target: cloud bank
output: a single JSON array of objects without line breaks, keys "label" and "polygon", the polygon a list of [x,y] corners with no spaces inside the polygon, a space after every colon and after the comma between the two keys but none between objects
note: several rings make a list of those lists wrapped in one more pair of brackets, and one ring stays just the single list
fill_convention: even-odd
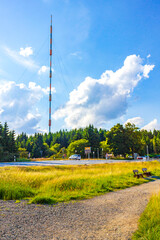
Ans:
[{"label": "cloud bank", "polygon": [[151,131],[156,130],[160,130],[160,124],[159,124],[157,119],[155,119],[140,129],[143,130]]},{"label": "cloud bank", "polygon": [[[48,94],[49,90],[49,88],[43,88],[39,85],[38,85],[34,82],[29,82],[28,86],[22,83],[21,84],[17,84],[13,81],[8,82],[6,81],[1,81],[0,84],[0,118],[2,122],[7,121],[8,124],[11,129],[15,129],[17,133],[23,132],[21,131],[26,132],[30,134],[34,133],[39,130],[38,124],[41,119],[41,115],[39,114],[38,110],[34,110],[37,102],[46,94]],[[52,90],[55,91],[54,87]]]},{"label": "cloud bank", "polygon": [[52,117],[56,120],[63,117],[67,127],[71,128],[75,128],[84,127],[89,124],[94,124],[95,126],[99,126],[106,123],[107,121],[118,118],[125,114],[128,107],[128,99],[140,80],[143,78],[149,78],[149,74],[152,69],[153,71],[154,65],[149,65],[147,64],[143,65],[143,61],[140,56],[132,55],[127,56],[122,67],[116,71],[108,70],[103,73],[100,79],[94,79],[90,77],[86,77],[84,81],[75,89],[71,92],[69,96],[69,100],[64,107],[62,107],[55,112]]},{"label": "cloud bank", "polygon": [[[140,128],[142,129],[140,130],[145,130],[154,132],[152,131],[154,130],[160,130],[160,124],[159,124],[157,119],[155,119],[153,120],[144,126]],[[133,117],[135,118],[128,119],[124,124],[124,125],[128,123],[129,122],[132,124],[134,124],[139,127],[143,125],[144,121],[144,119],[140,117]]]},{"label": "cloud bank", "polygon": [[123,124],[126,125],[128,123],[134,124],[139,127],[140,126],[144,123],[144,119],[143,119],[140,117],[136,117],[129,119]]}]

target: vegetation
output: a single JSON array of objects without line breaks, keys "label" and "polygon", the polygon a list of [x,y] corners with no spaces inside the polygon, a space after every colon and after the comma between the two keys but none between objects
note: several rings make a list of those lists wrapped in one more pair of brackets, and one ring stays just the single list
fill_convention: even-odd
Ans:
[{"label": "vegetation", "polygon": [[122,157],[133,156],[133,153],[138,153],[141,155],[147,155],[147,145],[150,153],[155,156],[160,154],[160,130],[154,130],[153,132],[144,130],[140,130],[133,124],[128,123],[124,126],[120,124],[117,124],[108,131],[104,129],[100,129],[94,128],[92,124],[83,129],[81,128],[68,131],[66,130],[61,130],[55,133],[45,134],[41,134],[37,133],[33,136],[28,136],[24,133],[17,136],[16,143],[21,155],[22,153],[26,154],[30,153],[30,156],[34,158],[39,157],[48,157],[57,158],[68,157],[72,154],[77,152],[78,153],[85,157],[84,153],[84,149],[82,150],[85,146],[92,148],[91,157],[99,157],[97,156],[104,157],[106,153],[113,153],[115,157],[121,155]]},{"label": "vegetation", "polygon": [[0,125],[0,161],[12,161],[14,160],[14,156],[16,156],[18,155],[18,151],[15,140],[15,132],[13,131],[9,131],[9,129],[7,123],[5,123],[4,126],[1,124]]},{"label": "vegetation", "polygon": [[52,158],[60,158],[69,156],[72,154],[77,153],[82,155],[82,157],[85,157],[84,152],[84,146],[88,146],[92,148],[92,153],[93,151],[97,152],[96,149],[100,147],[100,142],[106,140],[106,136],[105,135],[107,131],[105,130],[95,128],[91,125],[83,129],[81,128],[68,131],[66,130],[61,130],[55,133],[45,134],[41,134],[37,133],[33,136],[29,136],[28,137],[26,133],[19,134],[16,140],[17,147],[20,149],[24,149],[29,153],[32,158],[41,157],[48,157],[52,156]]},{"label": "vegetation", "polygon": [[156,240],[160,239],[160,225],[159,227],[160,219],[160,192],[159,195],[156,195],[152,196],[145,210],[141,216],[139,223],[140,223],[138,229],[133,236],[132,240]]},{"label": "vegetation", "polygon": [[68,158],[72,154],[76,153],[81,154],[82,158],[86,157],[84,153],[84,147],[91,147],[91,152],[90,156],[95,158],[99,156],[104,158],[106,153],[114,154],[114,157],[119,157],[128,158],[128,156],[133,156],[133,153],[138,153],[141,155],[146,155],[147,151],[147,145],[151,157],[160,156],[160,131],[156,130],[149,132],[145,130],[140,130],[133,124],[128,123],[124,126],[120,124],[117,124],[108,131],[104,129],[100,129],[94,128],[92,124],[83,129],[81,128],[68,131],[66,130],[61,130],[55,133],[45,134],[36,133],[33,135],[28,136],[26,133],[22,133],[15,138],[15,131],[9,131],[7,123],[5,123],[4,126],[0,123],[0,161],[13,161],[13,157],[16,156],[21,158],[25,158],[32,157],[30,158],[50,157],[51,159],[58,158]]},{"label": "vegetation", "polygon": [[72,200],[75,199],[81,199],[88,198],[108,192],[117,190],[122,189],[143,183],[149,181],[145,179],[138,179],[133,177],[133,169],[137,169],[141,171],[142,167],[147,167],[151,172],[157,176],[160,176],[160,163],[156,161],[155,162],[127,163],[108,164],[104,164],[85,166],[61,166],[49,167],[51,166],[43,167],[6,167],[0,168],[0,174],[1,178],[0,185],[0,199],[7,200],[11,199],[15,200],[20,199],[30,199],[30,202],[37,203],[53,203]]}]

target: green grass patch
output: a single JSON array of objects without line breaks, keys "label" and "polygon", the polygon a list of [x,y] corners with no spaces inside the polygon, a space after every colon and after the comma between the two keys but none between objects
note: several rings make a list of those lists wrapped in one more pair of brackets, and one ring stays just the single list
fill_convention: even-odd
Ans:
[{"label": "green grass patch", "polygon": [[160,194],[158,195],[156,195],[152,196],[145,210],[141,216],[139,221],[139,225],[138,229],[134,234],[132,239],[135,240],[156,240],[160,239]]},{"label": "green grass patch", "polygon": [[102,164],[85,166],[81,165],[77,166],[66,166],[26,167],[8,167],[0,168],[0,199],[7,200],[11,199],[14,200],[28,199],[34,203],[40,203],[53,204],[59,202],[89,198],[105,193],[118,190],[127,188],[132,186],[141,184],[150,180],[148,179],[138,179],[133,177],[133,169],[137,169],[141,171],[145,166],[150,171],[157,176],[160,176],[160,163],[156,161],[152,162],[123,163],[107,164]]},{"label": "green grass patch", "polygon": [[26,158],[18,158],[17,157],[16,162],[31,162],[31,160]]}]

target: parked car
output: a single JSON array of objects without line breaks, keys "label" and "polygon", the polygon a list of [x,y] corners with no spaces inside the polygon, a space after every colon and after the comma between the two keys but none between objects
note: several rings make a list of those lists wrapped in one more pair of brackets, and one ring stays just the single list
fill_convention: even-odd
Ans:
[{"label": "parked car", "polygon": [[139,160],[144,158],[142,156],[138,156],[137,159]]},{"label": "parked car", "polygon": [[79,154],[75,154],[73,155],[72,155],[68,158],[71,160],[81,160],[81,155]]}]

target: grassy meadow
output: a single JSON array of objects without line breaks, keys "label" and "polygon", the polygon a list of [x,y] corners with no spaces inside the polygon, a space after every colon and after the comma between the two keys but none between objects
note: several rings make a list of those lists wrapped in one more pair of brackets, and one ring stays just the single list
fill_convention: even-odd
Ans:
[{"label": "grassy meadow", "polygon": [[143,183],[149,181],[148,179],[137,179],[133,177],[133,169],[137,169],[141,171],[145,167],[155,175],[160,177],[160,163],[156,161],[152,162],[126,163],[103,164],[95,165],[64,166],[28,167],[0,167],[0,199],[7,200],[14,200],[29,199],[30,202],[35,203],[42,203],[53,204],[59,202],[89,198],[98,195],[108,192],[117,190],[122,189]]},{"label": "grassy meadow", "polygon": [[150,200],[145,210],[141,216],[139,221],[139,225],[138,229],[133,236],[132,240],[156,240],[160,239],[160,192],[159,195],[153,195]]}]

